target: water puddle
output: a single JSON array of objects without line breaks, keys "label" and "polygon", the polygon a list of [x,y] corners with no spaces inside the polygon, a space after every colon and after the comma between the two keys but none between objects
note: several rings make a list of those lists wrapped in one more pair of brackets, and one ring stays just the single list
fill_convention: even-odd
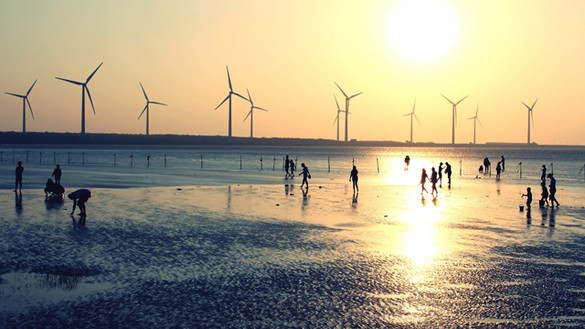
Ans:
[{"label": "water puddle", "polygon": [[97,282],[94,277],[86,277],[79,275],[74,275],[43,273],[34,273],[11,272],[0,275],[0,312],[21,312],[30,307],[45,304],[54,304],[59,302],[81,298],[88,295],[104,291],[113,288],[114,284],[102,282]]}]

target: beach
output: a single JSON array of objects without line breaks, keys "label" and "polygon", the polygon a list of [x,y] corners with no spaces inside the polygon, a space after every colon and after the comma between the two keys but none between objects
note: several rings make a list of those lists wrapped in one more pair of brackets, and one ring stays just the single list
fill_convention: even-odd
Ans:
[{"label": "beach", "polygon": [[[398,184],[397,175],[389,181],[371,174],[360,177],[360,193],[355,197],[346,172],[330,177],[314,173],[307,193],[300,189],[300,176],[290,180],[277,173],[263,177],[268,182],[253,184],[258,173],[230,173],[216,185],[206,183],[219,173],[204,170],[182,180],[201,184],[180,184],[180,179],[165,179],[169,186],[144,186],[148,180],[135,179],[133,175],[106,174],[110,169],[97,170],[104,185],[125,186],[116,188],[92,186],[85,225],[69,215],[73,202],[45,203],[42,188],[23,189],[21,198],[9,189],[0,191],[0,253],[0,326],[4,328],[106,328],[382,328],[474,327],[491,328],[580,327],[585,325],[585,250],[585,213],[583,188],[576,183],[558,187],[559,208],[538,208],[537,181],[531,180],[517,184],[488,177],[461,180],[454,176],[451,190],[444,183],[437,198],[421,193],[416,183]],[[525,182],[533,186],[534,200],[530,212],[518,208],[524,202]],[[415,177],[421,174],[413,169],[400,174]]]}]

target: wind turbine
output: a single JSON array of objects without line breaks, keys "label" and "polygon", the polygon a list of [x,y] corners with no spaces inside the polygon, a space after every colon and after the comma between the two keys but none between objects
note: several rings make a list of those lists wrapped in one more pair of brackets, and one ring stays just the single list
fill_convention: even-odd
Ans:
[{"label": "wind turbine", "polygon": [[229,103],[228,122],[228,136],[231,137],[232,135],[232,95],[235,95],[247,101],[250,101],[241,95],[233,91],[228,66],[226,65],[227,74],[229,87],[230,90],[227,97],[213,110],[217,110],[225,101],[229,99]]},{"label": "wind turbine", "polygon": [[253,138],[253,110],[256,109],[257,109],[268,112],[268,111],[262,108],[255,106],[253,102],[250,94],[248,88],[247,91],[249,97],[248,101],[249,100],[251,106],[250,110],[244,120],[245,122],[247,118],[250,117],[250,138]]},{"label": "wind turbine", "polygon": [[25,95],[21,95],[12,93],[6,92],[6,94],[21,98],[23,99],[23,120],[22,118],[23,127],[22,132],[25,133],[26,131],[26,105],[27,103],[32,117],[34,120],[34,115],[32,109],[32,108],[28,99],[28,96],[30,93],[35,84],[36,84],[37,80],[35,80]]},{"label": "wind turbine", "polygon": [[476,144],[476,123],[479,123],[481,127],[483,127],[479,119],[478,114],[478,107],[477,105],[475,116],[468,118],[470,120],[474,120],[474,133],[473,144]]},{"label": "wind turbine", "polygon": [[348,139],[348,123],[349,105],[349,101],[353,98],[363,93],[364,92],[360,92],[351,96],[348,97],[347,95],[336,82],[334,82],[336,85],[341,91],[345,97],[345,140],[347,143]]},{"label": "wind turbine", "polygon": [[452,144],[455,144],[455,134],[456,116],[457,116],[456,111],[456,106],[466,98],[468,97],[468,95],[458,101],[459,102],[454,103],[444,95],[442,94],[441,94],[445,99],[451,103],[453,107],[452,108],[453,113],[452,114]]},{"label": "wind turbine", "polygon": [[87,85],[91,79],[100,67],[102,66],[103,62],[89,75],[85,82],[80,82],[72,80],[65,79],[57,77],[55,78],[57,79],[77,85],[83,86],[82,87],[82,104],[81,111],[82,109],[81,118],[81,134],[85,134],[85,93],[87,92],[94,114],[95,114],[95,110],[89,90],[87,86]]},{"label": "wind turbine", "polygon": [[415,113],[415,111],[416,99],[415,99],[412,112],[411,112],[407,114],[403,115],[403,117],[408,116],[410,116],[410,143],[413,143],[413,117],[416,118],[417,121],[420,125],[420,122],[418,118]]},{"label": "wind turbine", "polygon": [[532,143],[531,142],[530,135],[530,129],[531,117],[532,119],[532,126],[534,126],[533,109],[538,99],[536,99],[531,108],[530,106],[529,106],[523,102],[522,103],[528,110],[528,144]]},{"label": "wind turbine", "polygon": [[146,104],[139,116],[138,119],[146,112],[146,134],[148,137],[149,133],[149,105],[152,104],[166,106],[168,105],[163,103],[152,101],[150,101],[141,83],[140,84],[143,93],[146,100]]},{"label": "wind turbine", "polygon": [[340,108],[337,100],[335,94],[334,97],[337,107],[337,113],[333,123],[334,125],[337,121],[337,141],[339,141],[339,113],[343,113],[343,112]]}]

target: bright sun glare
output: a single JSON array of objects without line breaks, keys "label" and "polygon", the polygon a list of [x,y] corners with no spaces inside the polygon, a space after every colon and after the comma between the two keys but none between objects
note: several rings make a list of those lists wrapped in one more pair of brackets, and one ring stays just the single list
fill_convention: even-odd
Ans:
[{"label": "bright sun glare", "polygon": [[413,0],[400,2],[392,11],[389,19],[388,26],[390,41],[393,47],[403,56],[410,60],[418,62],[429,62],[437,59],[448,53],[452,48],[458,36],[458,26],[456,17],[452,7],[448,4],[441,0]]}]

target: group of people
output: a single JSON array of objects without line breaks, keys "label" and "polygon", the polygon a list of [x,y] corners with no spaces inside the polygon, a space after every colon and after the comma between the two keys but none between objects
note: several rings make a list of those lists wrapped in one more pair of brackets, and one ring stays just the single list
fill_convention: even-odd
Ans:
[{"label": "group of people", "polygon": [[[549,206],[554,207],[556,202],[556,206],[559,207],[559,203],[556,198],[556,194],[557,190],[556,185],[556,180],[554,177],[552,172],[547,174],[547,170],[546,165],[542,165],[541,182],[540,184],[541,188],[541,198],[539,201],[539,207],[543,208]],[[526,194],[522,194],[522,197],[527,196],[526,203],[527,208],[531,208],[532,199],[532,195],[531,188],[527,186],[527,190]],[[546,183],[546,179],[550,180],[549,186],[547,189]]]},{"label": "group of people", "polygon": [[451,188],[451,180],[452,170],[451,165],[447,162],[445,162],[445,167],[443,167],[443,162],[440,162],[437,171],[434,166],[431,169],[431,176],[429,177],[425,168],[422,168],[421,178],[420,182],[421,188],[421,195],[424,193],[428,193],[428,190],[424,187],[427,180],[431,182],[432,186],[431,195],[436,196],[438,195],[437,183],[439,183],[439,187],[442,188],[442,181],[443,173],[447,174],[448,184],[448,188]]},{"label": "group of people", "polygon": [[[51,177],[47,181],[44,189],[45,195],[45,200],[51,202],[57,202],[62,201],[65,190],[61,183],[62,171],[58,163],[53,171]],[[79,189],[67,195],[69,199],[73,200],[73,207],[71,215],[73,215],[77,207],[79,207],[82,218],[86,218],[86,209],[85,204],[91,196],[91,192],[86,189]],[[22,193],[22,185],[24,168],[22,165],[22,161],[18,161],[15,171],[15,187],[14,192]],[[53,177],[55,181],[52,180]]]},{"label": "group of people", "polygon": [[[291,159],[289,159],[289,155],[286,155],[285,160],[284,166],[285,170],[285,177],[286,179],[290,178],[294,178],[294,172],[296,168],[295,162]],[[303,176],[302,180],[301,189],[306,186],[307,190],[309,186],[308,182],[308,179],[311,179],[311,176],[307,166],[303,163],[301,163],[301,167],[302,169],[301,173],[298,174],[298,176]]]},{"label": "group of people", "polygon": [[[485,175],[489,175],[491,178],[491,163],[488,157],[484,158],[483,163],[479,168],[479,173],[483,173]],[[502,154],[501,159],[497,164],[496,167],[496,179],[500,180],[501,174],[501,173],[505,171],[505,158]],[[478,178],[478,176],[475,177]]]}]

